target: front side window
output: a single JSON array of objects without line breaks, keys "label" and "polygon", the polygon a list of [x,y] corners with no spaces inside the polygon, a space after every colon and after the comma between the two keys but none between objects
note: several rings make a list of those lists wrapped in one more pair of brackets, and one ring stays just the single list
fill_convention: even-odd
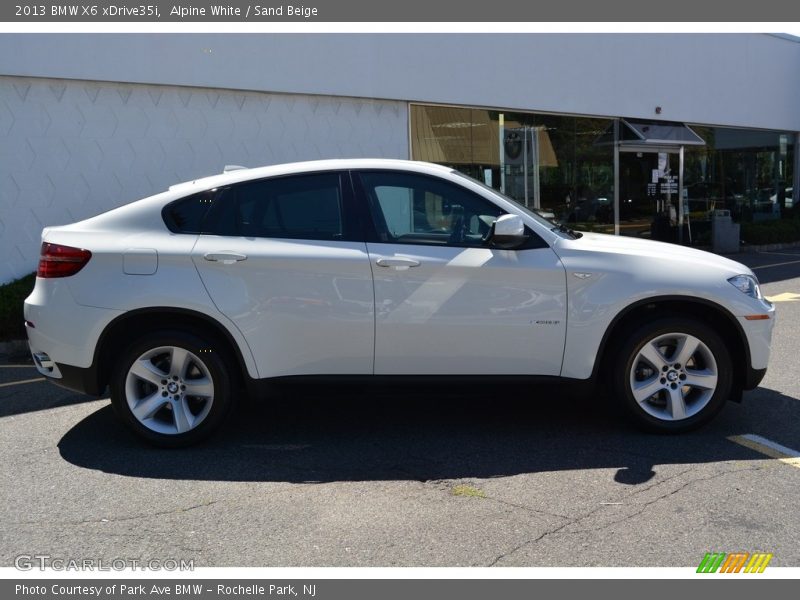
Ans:
[{"label": "front side window", "polygon": [[217,204],[217,209],[208,219],[212,221],[211,232],[217,235],[318,240],[338,240],[343,238],[343,206],[339,173],[321,173],[311,175],[282,177],[236,184],[225,190]]},{"label": "front side window", "polygon": [[504,211],[489,201],[450,182],[419,174],[375,171],[367,171],[360,174],[362,185],[369,201],[381,241],[395,243],[446,245],[474,247],[483,245],[493,223]]}]

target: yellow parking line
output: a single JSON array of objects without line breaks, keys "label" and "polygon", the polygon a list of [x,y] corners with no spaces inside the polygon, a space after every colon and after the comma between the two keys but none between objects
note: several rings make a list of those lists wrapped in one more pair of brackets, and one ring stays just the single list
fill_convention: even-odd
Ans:
[{"label": "yellow parking line", "polygon": [[38,382],[43,381],[46,379],[43,377],[36,378],[16,381],[4,383],[0,383],[0,387],[6,387],[8,386],[24,384]]},{"label": "yellow parking line", "polygon": [[729,440],[784,463],[800,469],[800,452],[776,443],[757,435],[751,434],[745,434],[743,435],[731,436],[727,438]]},{"label": "yellow parking line", "polygon": [[764,296],[770,302],[787,302],[800,301],[800,294],[793,293],[789,292],[786,292],[772,296]]}]

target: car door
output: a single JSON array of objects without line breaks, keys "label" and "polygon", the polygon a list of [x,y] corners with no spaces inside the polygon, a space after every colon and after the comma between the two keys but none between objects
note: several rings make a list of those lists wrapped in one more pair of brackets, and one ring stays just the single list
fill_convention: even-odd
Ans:
[{"label": "car door", "polygon": [[493,221],[505,212],[493,202],[453,182],[433,176],[409,172],[361,170],[355,177],[357,192],[368,208],[375,227],[374,240],[367,244],[374,277],[376,307],[375,374],[491,374],[560,375],[566,328],[566,273],[557,255],[533,232],[524,249],[504,250],[490,247],[484,241]]},{"label": "car door", "polygon": [[312,174],[287,176],[240,183],[221,190],[206,220],[206,224],[193,250],[192,257],[204,284],[217,308],[237,325],[252,350],[260,377],[312,374],[371,374],[373,369],[374,331],[374,302],[371,271],[365,244],[352,209],[353,199],[349,173],[321,172]]}]

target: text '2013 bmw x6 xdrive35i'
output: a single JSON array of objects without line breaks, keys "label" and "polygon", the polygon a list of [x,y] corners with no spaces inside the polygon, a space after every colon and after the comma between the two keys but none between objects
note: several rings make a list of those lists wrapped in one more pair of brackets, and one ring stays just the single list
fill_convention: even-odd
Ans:
[{"label": "text '2013 bmw x6 xdrive35i'", "polygon": [[45,228],[35,289],[24,305],[30,347],[39,372],[62,385],[94,395],[109,389],[114,410],[133,431],[156,445],[177,446],[197,442],[219,427],[239,389],[258,390],[258,383],[300,376],[360,377],[403,376],[515,376],[604,382],[632,417],[648,429],[678,433],[711,420],[725,402],[758,385],[767,368],[774,313],[751,270],[739,263],[702,251],[645,240],[575,232],[552,223],[492,189],[449,168],[420,162],[363,159],[322,161],[237,170],[171,187],[167,191],[71,225]]}]

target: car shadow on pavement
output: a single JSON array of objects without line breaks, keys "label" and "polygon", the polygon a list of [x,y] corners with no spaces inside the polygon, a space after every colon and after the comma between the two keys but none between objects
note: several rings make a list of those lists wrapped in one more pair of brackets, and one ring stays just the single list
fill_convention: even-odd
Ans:
[{"label": "car shadow on pavement", "polygon": [[0,418],[89,402],[97,400],[97,398],[69,391],[44,381],[0,388]]},{"label": "car shadow on pavement", "polygon": [[617,468],[616,482],[633,485],[650,481],[658,464],[689,464],[737,460],[760,460],[765,457],[727,440],[727,436],[746,433],[765,435],[785,445],[798,444],[800,435],[791,425],[800,418],[800,403],[794,398],[763,388],[746,394],[744,405],[730,404],[715,421],[698,431],[678,436],[646,434],[632,427],[594,399],[569,396],[558,390],[537,390],[544,397],[528,399],[531,390],[471,389],[432,395],[429,391],[402,396],[375,390],[342,398],[303,392],[274,401],[242,405],[216,437],[195,447],[175,450],[153,449],[132,436],[115,418],[107,405],[76,424],[57,444],[64,460],[80,467],[132,477],[185,480],[306,482],[487,478],[537,472],[598,468]]}]

